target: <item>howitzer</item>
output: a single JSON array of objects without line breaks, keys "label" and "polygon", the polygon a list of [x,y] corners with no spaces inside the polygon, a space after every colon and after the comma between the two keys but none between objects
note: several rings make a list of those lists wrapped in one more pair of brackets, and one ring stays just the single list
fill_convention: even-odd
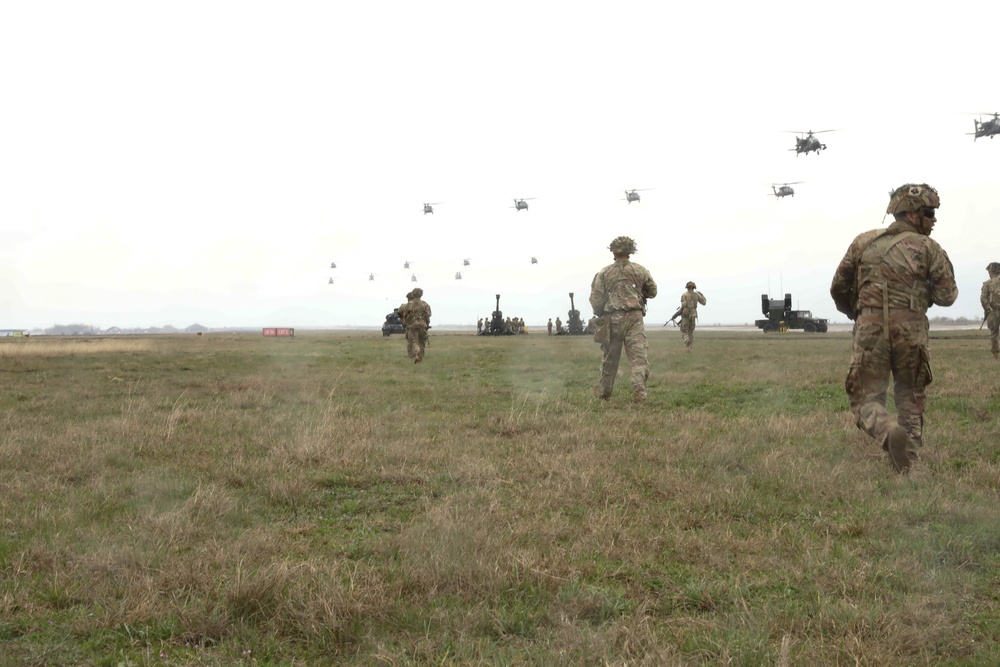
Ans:
[{"label": "howitzer", "polygon": [[496,308],[492,313],[490,322],[486,323],[484,329],[480,335],[511,335],[514,333],[509,330],[503,317],[503,314],[499,307],[500,294],[496,294]]},{"label": "howitzer", "polygon": [[574,293],[570,292],[569,296],[571,300],[571,308],[568,312],[567,331],[568,335],[581,335],[585,334],[585,328],[579,312],[575,307],[574,298]]},{"label": "howitzer", "polygon": [[673,321],[678,317],[681,316],[682,310],[682,308],[680,308],[667,320],[669,321],[665,322],[663,326],[667,326],[667,324],[669,324],[673,322],[676,324],[677,323]]}]

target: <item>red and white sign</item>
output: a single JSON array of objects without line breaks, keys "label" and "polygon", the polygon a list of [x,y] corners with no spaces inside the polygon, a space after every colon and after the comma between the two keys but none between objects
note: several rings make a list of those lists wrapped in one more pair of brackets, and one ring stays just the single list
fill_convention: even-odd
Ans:
[{"label": "red and white sign", "polygon": [[266,337],[294,337],[294,328],[263,328],[262,335]]}]

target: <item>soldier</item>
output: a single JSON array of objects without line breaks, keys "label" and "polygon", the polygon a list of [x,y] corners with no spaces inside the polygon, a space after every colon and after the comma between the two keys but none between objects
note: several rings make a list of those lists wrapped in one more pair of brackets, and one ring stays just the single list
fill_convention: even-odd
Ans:
[{"label": "soldier", "polygon": [[643,317],[646,311],[646,302],[657,295],[657,287],[648,270],[638,264],[630,262],[630,255],[636,252],[635,242],[629,237],[621,236],[614,239],[609,246],[615,262],[600,270],[592,281],[590,303],[596,316],[607,319],[609,330],[609,342],[601,342],[602,358],[600,382],[594,389],[595,396],[605,401],[611,397],[623,346],[631,366],[631,380],[633,391],[633,400],[638,403],[645,402],[647,396],[646,385],[649,373],[647,358],[647,342],[644,330]]},{"label": "soldier", "polygon": [[400,308],[400,315],[406,331],[407,344],[409,357],[413,359],[415,363],[420,363],[423,358],[428,338],[427,332],[430,328],[431,308],[426,302],[422,300],[423,292],[422,288],[417,288],[408,294],[409,301]]},{"label": "soldier", "polygon": [[482,333],[483,325],[483,320],[481,317],[477,322],[477,335],[481,334]]},{"label": "soldier", "polygon": [[555,323],[556,331],[556,335],[560,335],[564,334],[563,324],[560,318],[557,316]]},{"label": "soldier", "polygon": [[991,338],[991,352],[995,360],[1000,360],[1000,263],[992,262],[986,268],[991,278],[983,283],[981,294],[981,304],[984,310],[984,321],[988,326]]},{"label": "soldier", "polygon": [[681,306],[679,310],[681,319],[680,328],[685,348],[687,352],[691,352],[693,344],[693,336],[696,325],[697,315],[697,305],[706,305],[706,299],[702,293],[696,290],[696,284],[690,281],[686,283],[686,290],[680,297]]},{"label": "soldier", "polygon": [[[887,210],[896,220],[884,230],[872,230],[856,236],[837,268],[830,290],[838,310],[855,321],[851,362],[845,385],[857,426],[874,438],[888,453],[890,462],[896,472],[906,473],[917,456],[922,439],[926,385],[931,382],[927,309],[930,305],[951,306],[958,296],[953,267],[947,254],[930,236],[940,204],[938,193],[927,184],[906,184],[892,192]],[[885,407],[890,374],[894,383],[894,398],[898,416],[895,420]]]},{"label": "soldier", "polygon": [[553,335],[553,322],[551,318],[550,317],[547,324],[547,328],[548,334],[549,336]]}]

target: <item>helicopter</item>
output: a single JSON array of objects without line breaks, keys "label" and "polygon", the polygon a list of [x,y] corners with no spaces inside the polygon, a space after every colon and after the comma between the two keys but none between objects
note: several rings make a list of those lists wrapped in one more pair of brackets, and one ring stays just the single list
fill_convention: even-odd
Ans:
[{"label": "helicopter", "polygon": [[974,133],[968,133],[974,135],[974,141],[981,137],[988,137],[992,139],[995,135],[1000,134],[1000,114],[993,113],[992,118],[985,121],[978,119],[974,119],[975,129]]},{"label": "helicopter", "polygon": [[460,280],[462,279],[462,275],[461,272],[456,272],[455,275],[455,280]]},{"label": "helicopter", "polygon": [[797,156],[802,153],[808,154],[809,152],[814,151],[818,154],[820,150],[824,150],[828,147],[813,136],[815,134],[838,130],[824,130],[814,132],[810,130],[804,133],[800,131],[788,131],[801,135],[805,134],[805,136],[800,136],[796,138],[796,147],[788,150],[794,150]]},{"label": "helicopter", "polygon": [[537,257],[533,256],[531,258],[531,264],[538,264],[538,260]]},{"label": "helicopter", "polygon": [[525,210],[527,211],[529,207],[527,201],[535,198],[524,198],[518,199],[514,198],[514,207],[516,211]]},{"label": "helicopter", "polygon": [[331,262],[331,264],[330,268],[332,269],[336,269],[337,267],[336,262]]},{"label": "helicopter", "polygon": [[772,183],[771,187],[773,192],[772,196],[779,198],[790,196],[794,197],[794,190],[791,185],[802,183],[803,182],[792,182],[783,184],[776,188],[776,184]]},{"label": "helicopter", "polygon": [[410,263],[408,260],[404,260],[404,263],[403,268],[405,269],[409,269],[410,267]]},{"label": "helicopter", "polygon": [[470,260],[469,258],[465,258],[464,260],[463,258],[463,266],[470,266]]},{"label": "helicopter", "polygon": [[633,189],[630,191],[626,190],[624,195],[626,195],[625,199],[630,205],[633,201],[635,202],[641,202],[640,195],[637,193],[639,192],[652,189],[653,188],[647,188],[643,189]]},{"label": "helicopter", "polygon": [[429,213],[434,214],[433,207],[435,205],[441,204],[443,202],[436,202],[432,203],[423,203],[423,214],[425,215]]},{"label": "helicopter", "polygon": [[328,284],[332,285],[334,284],[334,280],[331,276]]},{"label": "helicopter", "polygon": [[374,273],[370,273],[369,276],[369,281],[374,281],[375,279]]},{"label": "helicopter", "polygon": [[417,282],[417,278],[415,274],[411,274],[411,282]]}]

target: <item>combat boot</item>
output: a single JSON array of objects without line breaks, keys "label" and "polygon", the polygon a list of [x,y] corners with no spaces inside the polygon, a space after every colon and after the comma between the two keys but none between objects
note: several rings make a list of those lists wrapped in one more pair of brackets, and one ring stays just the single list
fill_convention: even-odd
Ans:
[{"label": "combat boot", "polygon": [[915,457],[916,451],[916,446],[906,431],[902,426],[897,425],[891,429],[887,438],[886,445],[891,464],[895,472],[902,474],[908,474],[912,461]]},{"label": "combat boot", "polygon": [[993,355],[994,360],[1000,360],[1000,352],[993,351],[995,352],[992,353]]},{"label": "combat boot", "polygon": [[604,394],[602,391],[600,386],[595,386],[593,389],[594,397],[600,400],[605,401],[610,400],[610,394]]},{"label": "combat boot", "polygon": [[633,403],[640,404],[645,403],[646,399],[646,394],[638,391],[633,391]]}]

